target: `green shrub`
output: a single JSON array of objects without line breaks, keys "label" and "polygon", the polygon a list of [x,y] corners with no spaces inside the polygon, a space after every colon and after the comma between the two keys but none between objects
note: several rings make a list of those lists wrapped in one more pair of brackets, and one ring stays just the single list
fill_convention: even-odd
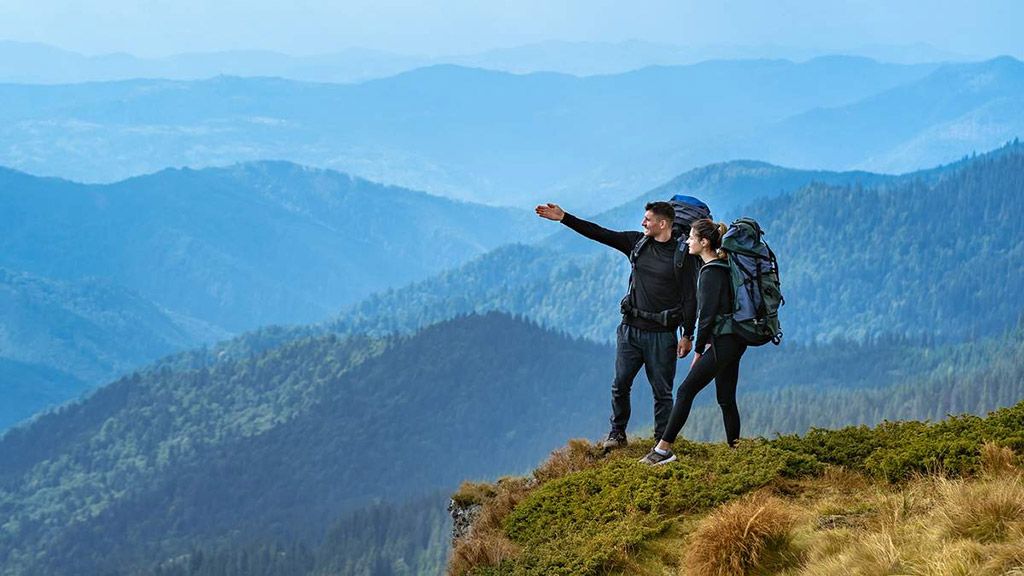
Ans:
[{"label": "green shrub", "polygon": [[701,445],[683,442],[677,451],[679,463],[650,469],[634,461],[642,454],[636,447],[614,456],[606,465],[585,470],[548,482],[533,492],[505,519],[505,531],[512,541],[523,546],[523,555],[495,567],[493,574],[551,575],[560,574],[596,574],[619,564],[630,550],[663,530],[667,522],[683,514],[703,511],[783,477],[820,472],[820,465],[804,455],[777,449],[766,443],[749,444],[734,451],[722,445]]},{"label": "green shrub", "polygon": [[919,422],[886,422],[872,429],[862,426],[833,430],[813,429],[803,437],[793,435],[783,436],[772,442],[778,448],[810,456],[820,462],[862,471],[872,476],[890,481],[903,481],[915,475],[940,471],[946,474],[957,476],[975,475],[980,472],[982,464],[980,448],[986,441],[1018,451],[1024,450],[1024,401],[1013,407],[999,410],[984,418],[969,415],[953,417],[934,424]]}]

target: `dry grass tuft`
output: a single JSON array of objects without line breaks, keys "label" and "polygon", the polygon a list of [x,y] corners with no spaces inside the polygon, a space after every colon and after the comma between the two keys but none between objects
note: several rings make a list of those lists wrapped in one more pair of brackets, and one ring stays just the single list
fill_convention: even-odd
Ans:
[{"label": "dry grass tuft", "polygon": [[971,539],[983,543],[1003,542],[1024,524],[1024,483],[1019,476],[1004,476],[979,482],[965,482],[961,480],[948,480],[938,483],[942,501],[936,512],[936,518],[948,536]]},{"label": "dry grass tuft", "polygon": [[982,573],[986,575],[1015,576],[1024,576],[1024,527],[1018,529],[1012,541],[996,545],[989,548],[986,562]]},{"label": "dry grass tuft", "polygon": [[997,476],[1015,473],[1017,469],[1015,465],[1016,456],[1012,448],[1000,446],[992,442],[987,442],[981,446],[981,461],[983,473],[988,476]]},{"label": "dry grass tuft", "polygon": [[520,553],[520,548],[504,535],[502,523],[508,515],[530,492],[529,481],[524,478],[506,477],[489,486],[488,495],[483,501],[480,514],[475,521],[469,534],[455,542],[449,560],[447,573],[451,576],[467,574],[475,568],[482,566],[493,566]]},{"label": "dry grass tuft", "polygon": [[861,492],[868,489],[871,485],[870,480],[861,473],[837,466],[828,466],[825,469],[821,479],[824,485],[835,491],[844,492]]},{"label": "dry grass tuft", "polygon": [[495,496],[497,492],[496,488],[493,484],[487,483],[478,483],[466,481],[461,484],[457,492],[452,495],[452,500],[458,504],[464,506],[477,504],[481,504]]},{"label": "dry grass tuft", "polygon": [[722,506],[702,521],[691,538],[684,564],[684,574],[700,576],[741,576],[765,569],[767,564],[785,561],[785,557],[790,555],[790,539],[796,516],[790,506],[778,498],[759,492]]},{"label": "dry grass tuft", "polygon": [[939,477],[922,477],[893,491],[873,495],[865,491],[870,510],[866,525],[827,530],[818,527],[808,533],[804,562],[799,571],[800,576],[885,576],[895,574],[919,576],[989,576],[1024,575],[1024,487],[1020,476],[1003,475],[979,479],[951,479]]},{"label": "dry grass tuft", "polygon": [[481,566],[494,566],[505,560],[516,556],[521,550],[500,531],[475,528],[469,535],[456,542],[449,559],[447,574],[451,576],[461,576],[469,573],[474,569]]},{"label": "dry grass tuft", "polygon": [[534,471],[533,476],[540,483],[563,477],[571,473],[593,467],[600,461],[603,455],[599,447],[584,439],[571,439],[565,447],[553,451],[548,459]]},{"label": "dry grass tuft", "polygon": [[881,532],[862,532],[858,531],[823,535],[809,550],[808,559],[799,573],[802,576],[885,576],[908,573],[900,550],[904,543],[896,540],[892,534]]},{"label": "dry grass tuft", "polygon": [[474,530],[493,531],[501,532],[504,520],[512,511],[528,494],[530,490],[527,480],[522,478],[504,478],[498,481],[496,495],[484,503],[480,515],[474,524]]},{"label": "dry grass tuft", "polygon": [[941,541],[924,538],[918,541],[918,546],[910,550],[916,555],[912,559],[914,567],[913,574],[923,576],[979,576],[979,566],[984,557],[985,551],[984,545],[969,540]]},{"label": "dry grass tuft", "polygon": [[504,534],[503,524],[506,518],[531,491],[541,484],[596,465],[603,455],[599,448],[586,440],[573,439],[566,446],[553,452],[547,461],[534,471],[533,479],[509,477],[500,479],[496,484],[484,484],[464,483],[453,498],[458,502],[482,505],[480,513],[474,521],[469,534],[455,542],[448,564],[448,574],[452,576],[466,574],[479,567],[496,565],[519,554],[521,549]]}]

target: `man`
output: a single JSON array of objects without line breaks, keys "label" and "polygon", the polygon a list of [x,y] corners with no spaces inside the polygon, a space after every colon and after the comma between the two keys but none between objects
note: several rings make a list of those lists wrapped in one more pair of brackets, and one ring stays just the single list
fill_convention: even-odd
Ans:
[{"label": "man", "polygon": [[[629,290],[621,304],[623,315],[622,322],[617,329],[615,376],[612,387],[612,404],[611,429],[602,446],[606,451],[627,445],[626,429],[630,415],[630,392],[633,381],[641,367],[645,368],[654,398],[655,438],[665,431],[673,405],[672,391],[677,359],[684,357],[691,351],[696,312],[696,280],[699,267],[687,253],[680,254],[682,268],[676,271],[675,254],[679,247],[679,240],[673,239],[672,226],[676,212],[668,202],[653,202],[646,205],[642,224],[643,232],[609,230],[569,214],[556,204],[539,205],[535,210],[540,217],[560,222],[581,235],[618,250],[630,258],[632,267]],[[681,338],[676,338],[676,329],[681,327]]]}]

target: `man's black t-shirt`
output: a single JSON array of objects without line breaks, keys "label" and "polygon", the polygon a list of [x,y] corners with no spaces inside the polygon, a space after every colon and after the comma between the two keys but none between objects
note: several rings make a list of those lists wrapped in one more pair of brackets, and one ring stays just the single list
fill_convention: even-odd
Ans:
[{"label": "man's black t-shirt", "polygon": [[[641,310],[655,313],[683,306],[682,325],[685,334],[692,337],[696,312],[695,294],[696,290],[696,266],[687,261],[687,269],[682,276],[687,279],[686,285],[680,286],[675,270],[675,251],[680,248],[678,239],[661,242],[649,237],[636,259],[636,270],[634,276],[634,306]],[[566,213],[562,221],[566,226],[586,237],[602,243],[618,250],[628,257],[643,234],[637,231],[612,231]],[[631,326],[651,331],[674,331],[675,326],[666,327],[656,322],[632,316],[623,316],[623,322]],[[689,260],[694,256],[686,255]]]}]

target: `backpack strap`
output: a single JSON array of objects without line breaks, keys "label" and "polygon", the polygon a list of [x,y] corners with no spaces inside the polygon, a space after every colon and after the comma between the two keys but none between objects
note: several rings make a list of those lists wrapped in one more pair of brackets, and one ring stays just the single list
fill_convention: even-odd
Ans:
[{"label": "backpack strap", "polygon": [[638,240],[631,251],[629,255],[629,259],[631,267],[635,268],[636,260],[642,248],[646,245],[648,238],[646,235],[642,235]]},{"label": "backpack strap", "polygon": [[[776,256],[775,254],[767,243],[765,245],[768,251],[770,261],[772,265],[775,272],[778,283],[781,285],[781,274]],[[781,296],[780,305],[781,306],[785,304],[785,298]]]},{"label": "backpack strap", "polygon": [[627,298],[631,307],[636,308],[635,299],[636,266],[636,262],[640,252],[646,244],[649,236],[643,235],[638,240],[629,254],[629,260],[631,268]]},{"label": "backpack strap", "polygon": [[701,267],[701,271],[707,268],[719,267],[722,268],[729,269],[730,265],[729,263],[720,258],[719,258],[706,263]]},{"label": "backpack strap", "polygon": [[698,282],[706,269],[718,268],[725,269],[728,273],[730,270],[730,264],[726,262],[721,259],[717,259],[710,262],[703,264],[698,272]]}]

